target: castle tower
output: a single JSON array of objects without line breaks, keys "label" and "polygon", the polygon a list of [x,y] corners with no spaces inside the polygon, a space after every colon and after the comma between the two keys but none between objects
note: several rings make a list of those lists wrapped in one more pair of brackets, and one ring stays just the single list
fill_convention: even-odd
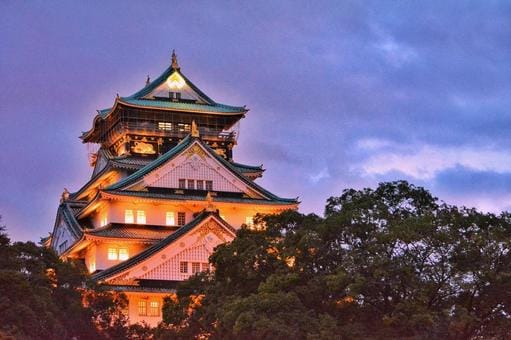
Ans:
[{"label": "castle tower", "polygon": [[161,319],[161,309],[163,297],[173,293],[176,283],[198,272],[209,269],[208,259],[215,246],[234,239],[236,230],[245,224],[251,226],[254,215],[258,213],[271,214],[298,207],[297,199],[280,198],[255,183],[256,179],[262,176],[263,168],[234,162],[233,153],[237,135],[236,126],[248,111],[245,107],[225,105],[215,102],[190,81],[182,72],[174,52],[169,67],[152,82],[148,79],[144,88],[129,97],[116,96],[112,108],[97,111],[92,128],[81,136],[83,142],[99,145],[98,151],[91,155],[92,174],[90,179],[74,193],[63,193],[49,245],[63,258],[83,259],[94,280],[113,290],[125,292],[129,300],[128,315],[132,323],[143,321],[155,326]]}]

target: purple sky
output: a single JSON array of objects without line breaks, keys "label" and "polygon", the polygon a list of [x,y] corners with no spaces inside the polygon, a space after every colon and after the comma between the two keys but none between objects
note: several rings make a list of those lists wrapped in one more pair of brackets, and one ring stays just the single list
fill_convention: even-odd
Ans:
[{"label": "purple sky", "polygon": [[241,124],[240,140],[234,155],[236,161],[264,165],[267,171],[259,183],[283,197],[301,196],[301,211],[322,213],[326,198],[350,187],[375,186],[379,181],[405,179],[427,188],[446,201],[494,211],[511,208],[511,2],[487,1],[429,1],[269,2],[181,2],[172,5],[167,1],[0,1],[0,212],[13,240],[37,240],[52,229],[60,194],[65,186],[75,192],[92,173],[87,161],[87,149],[77,137],[90,128],[95,111],[112,105],[115,95],[128,96],[143,86],[147,73],[156,78],[169,64],[171,50],[175,47],[183,73],[217,102],[248,106],[251,110]]}]

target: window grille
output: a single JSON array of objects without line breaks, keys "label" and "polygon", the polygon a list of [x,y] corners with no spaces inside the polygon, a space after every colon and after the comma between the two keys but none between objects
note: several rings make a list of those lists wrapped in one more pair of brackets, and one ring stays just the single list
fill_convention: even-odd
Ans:
[{"label": "window grille", "polygon": [[184,212],[178,212],[178,225],[181,226],[185,225],[186,222],[185,217],[186,216]]},{"label": "window grille", "polygon": [[194,274],[200,272],[200,270],[201,264],[198,262],[193,262],[192,265],[192,274]]},{"label": "window grille", "polygon": [[133,210],[125,210],[125,223],[134,223],[134,217]]},{"label": "window grille", "polygon": [[197,190],[204,190],[204,181],[202,180],[197,180]]},{"label": "window grille", "polygon": [[181,262],[180,263],[180,273],[188,273],[188,262],[183,261]]},{"label": "window grille", "polygon": [[146,316],[147,314],[147,301],[143,300],[139,300],[138,303],[138,312],[139,316]]},{"label": "window grille", "polygon": [[108,260],[116,260],[118,259],[118,255],[117,250],[116,248],[108,248]]},{"label": "window grille", "polygon": [[208,191],[212,191],[213,189],[213,182],[211,181],[205,181],[206,186],[206,190]]},{"label": "window grille", "polygon": [[190,179],[189,178],[187,182],[188,184],[188,189],[193,190],[195,189],[195,181]]},{"label": "window grille", "polygon": [[186,187],[186,183],[185,179],[179,179],[179,189],[185,189]]},{"label": "window grille", "polygon": [[149,316],[158,316],[160,315],[159,302],[157,301],[151,301],[149,304]]},{"label": "window grille", "polygon": [[145,224],[146,222],[146,218],[145,211],[141,210],[137,210],[137,224]]},{"label": "window grille", "polygon": [[123,261],[128,259],[129,257],[129,253],[127,248],[120,248],[118,254],[118,256],[119,260]]},{"label": "window grille", "polygon": [[209,263],[202,263],[202,271],[206,271],[209,270]]},{"label": "window grille", "polygon": [[158,129],[161,130],[168,131],[172,131],[172,123],[166,122],[158,122]]},{"label": "window grille", "polygon": [[175,219],[174,212],[166,212],[166,225],[171,225],[171,226],[175,225]]}]

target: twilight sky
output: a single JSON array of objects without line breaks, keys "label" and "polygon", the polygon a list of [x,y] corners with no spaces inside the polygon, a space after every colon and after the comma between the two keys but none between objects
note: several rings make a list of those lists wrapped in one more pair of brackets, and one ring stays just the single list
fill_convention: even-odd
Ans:
[{"label": "twilight sky", "polygon": [[380,181],[404,179],[426,187],[443,200],[492,212],[511,208],[511,2],[507,1],[310,1],[224,2],[212,1],[180,2],[158,1],[0,1],[0,212],[13,240],[37,240],[52,229],[61,192],[65,186],[74,192],[90,178],[86,147],[77,137],[90,128],[96,110],[111,106],[117,93],[126,97],[143,86],[147,73],[154,79],[169,65],[171,50],[176,48],[182,72],[217,102],[250,107],[247,117],[242,120],[235,161],[263,165],[267,170],[259,183],[282,197],[300,197],[302,212],[322,213],[326,198],[348,188],[374,187]]}]

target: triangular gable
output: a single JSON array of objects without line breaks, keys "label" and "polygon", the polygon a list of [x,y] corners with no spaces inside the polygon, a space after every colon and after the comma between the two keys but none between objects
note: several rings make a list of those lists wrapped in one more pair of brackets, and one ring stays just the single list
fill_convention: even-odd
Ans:
[{"label": "triangular gable", "polygon": [[[234,230],[216,214],[208,212],[203,212],[192,221],[171,235],[128,260],[94,275],[93,280],[104,281],[111,284],[125,284],[139,279],[152,280],[184,280],[192,274],[198,263],[202,271],[215,247],[223,243],[231,241],[235,236]],[[187,272],[180,269],[181,262],[187,262]]]},{"label": "triangular gable", "polygon": [[167,188],[179,189],[179,179],[210,180],[213,182],[213,191],[242,193],[251,198],[264,199],[272,199],[264,190],[238,172],[234,167],[224,160],[198,138],[188,136],[179,144],[174,148],[154,161],[130,176],[107,188],[108,189],[135,190],[144,190],[148,187]]},{"label": "triangular gable", "polygon": [[217,104],[181,73],[179,69],[175,69],[170,65],[158,78],[146,85],[147,86],[134,94],[126,98],[135,99],[154,99],[157,97],[164,97],[168,98],[170,91],[181,93],[181,99],[188,99],[197,100],[199,103],[213,105]]},{"label": "triangular gable", "polygon": [[68,204],[62,204],[58,210],[56,219],[54,227],[52,234],[51,243],[51,248],[55,250],[59,256],[60,255],[70,248],[75,243],[80,239],[83,233],[82,229],[76,220],[71,209]]}]

